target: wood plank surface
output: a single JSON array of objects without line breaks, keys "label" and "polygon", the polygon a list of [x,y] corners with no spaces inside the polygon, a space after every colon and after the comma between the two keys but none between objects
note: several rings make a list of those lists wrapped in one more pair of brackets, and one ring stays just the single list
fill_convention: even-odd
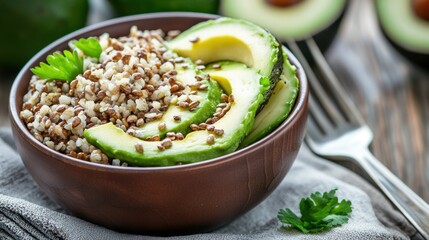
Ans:
[{"label": "wood plank surface", "polygon": [[[351,0],[350,8],[343,21],[342,29],[327,54],[328,61],[348,93],[357,105],[374,133],[375,137],[372,147],[373,153],[379,159],[407,184],[427,201],[429,201],[429,162],[429,73],[422,73],[395,51],[384,38],[379,29],[371,0]],[[14,76],[10,74],[5,74],[3,68],[3,73],[0,73],[0,126],[9,126],[7,111],[9,90]]]},{"label": "wood plank surface", "polygon": [[327,55],[328,61],[348,93],[353,99],[374,133],[372,148],[373,154],[414,190],[427,201],[429,201],[429,153],[429,72],[425,73],[414,66],[394,49],[385,38],[379,28],[372,0],[352,1],[352,5],[343,23],[342,30]]}]

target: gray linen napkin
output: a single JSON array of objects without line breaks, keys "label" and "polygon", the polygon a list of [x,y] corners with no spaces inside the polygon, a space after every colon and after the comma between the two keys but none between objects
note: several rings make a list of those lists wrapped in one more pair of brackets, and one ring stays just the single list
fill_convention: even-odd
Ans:
[{"label": "gray linen napkin", "polygon": [[[414,228],[402,217],[378,191],[361,178],[344,168],[330,162],[314,157],[304,146],[294,165],[282,183],[268,198],[255,208],[221,229],[208,233],[183,236],[174,236],[170,239],[297,239],[420,239]],[[116,232],[93,224],[67,214],[62,208],[48,198],[35,184],[25,169],[15,149],[9,129],[0,129],[0,239],[159,239],[158,237],[133,235]],[[295,230],[285,230],[275,216],[279,209],[287,207],[298,212],[298,204],[301,198],[315,191],[324,192],[333,188],[338,188],[337,193],[340,199],[346,198],[352,200],[353,210],[350,220],[347,224],[319,234],[303,234]]]}]

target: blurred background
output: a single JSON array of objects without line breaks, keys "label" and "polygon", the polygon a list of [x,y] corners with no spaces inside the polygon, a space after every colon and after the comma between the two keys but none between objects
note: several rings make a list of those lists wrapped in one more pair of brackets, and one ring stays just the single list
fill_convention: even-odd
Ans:
[{"label": "blurred background", "polygon": [[[150,12],[175,11],[189,11],[219,14],[251,20],[270,30],[281,40],[288,38],[302,39],[309,36],[314,37],[324,52],[330,65],[374,132],[375,138],[372,148],[375,155],[400,178],[427,201],[429,201],[429,43],[429,0],[181,0],[29,0],[0,0],[0,28],[2,32],[0,39],[0,126],[9,126],[8,111],[8,97],[10,88],[16,75],[29,59],[41,49],[66,34],[86,26],[115,17]],[[395,12],[401,9],[412,9],[407,13]],[[408,30],[420,32],[415,38]],[[305,8],[315,3],[317,8]],[[392,13],[397,19],[389,18]],[[403,37],[406,45],[401,43]]]}]

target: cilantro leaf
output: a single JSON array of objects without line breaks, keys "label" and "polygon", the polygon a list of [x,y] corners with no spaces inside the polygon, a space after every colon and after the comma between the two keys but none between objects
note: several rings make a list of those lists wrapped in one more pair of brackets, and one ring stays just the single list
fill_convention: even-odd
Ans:
[{"label": "cilantro leaf", "polygon": [[296,228],[305,233],[314,233],[329,229],[343,224],[348,222],[349,215],[352,211],[352,205],[350,200],[342,200],[341,203],[335,195],[337,189],[333,189],[330,191],[322,194],[319,192],[312,193],[309,197],[301,199],[299,206],[301,214],[300,218],[288,208],[279,210],[277,217],[284,224],[286,224]]},{"label": "cilantro leaf", "polygon": [[80,39],[74,43],[77,48],[78,48],[87,56],[95,58],[99,58],[102,51],[101,45],[100,44],[95,38],[91,37],[86,39],[82,38]]},{"label": "cilantro leaf", "polygon": [[63,50],[63,54],[56,52],[46,58],[47,64],[41,61],[40,65],[30,69],[33,73],[42,79],[49,81],[56,80],[60,80],[70,82],[75,79],[77,75],[83,72],[83,58],[78,55],[77,51],[71,52],[67,50]]}]

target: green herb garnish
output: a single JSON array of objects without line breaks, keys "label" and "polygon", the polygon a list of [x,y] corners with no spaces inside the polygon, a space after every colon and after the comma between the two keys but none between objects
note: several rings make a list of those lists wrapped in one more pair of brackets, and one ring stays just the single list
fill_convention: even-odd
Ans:
[{"label": "green herb garnish", "polygon": [[[73,51],[73,53],[67,50],[64,50],[63,55],[60,53],[54,53],[46,58],[48,64],[41,62],[40,65],[35,67],[30,70],[39,77],[48,81],[56,80],[60,80],[70,82],[75,79],[77,75],[83,73],[83,57],[79,56],[77,51]],[[91,37],[86,39],[82,38],[78,41],[75,42],[75,46],[78,48],[87,56],[95,58],[99,58],[102,51],[101,45],[99,43],[95,38]]]},{"label": "green herb garnish", "polygon": [[74,43],[77,48],[78,48],[87,56],[95,58],[99,58],[102,51],[101,45],[99,43],[95,38],[91,37],[86,39],[82,38],[80,39]]},{"label": "green herb garnish", "polygon": [[70,82],[75,79],[77,75],[83,72],[83,58],[78,55],[77,51],[71,52],[67,50],[63,50],[63,54],[57,52],[50,55],[46,58],[48,64],[41,62],[40,65],[33,68],[31,70],[33,73],[42,79],[46,79],[48,81],[56,80],[60,80]]},{"label": "green herb garnish", "polygon": [[348,222],[349,214],[352,210],[351,202],[348,200],[342,200],[340,203],[335,195],[337,189],[334,189],[329,192],[322,193],[316,192],[310,195],[310,198],[302,198],[299,205],[301,214],[300,218],[288,208],[279,210],[277,217],[283,224],[287,224],[300,230],[305,233],[314,233],[329,229],[343,224]]}]

